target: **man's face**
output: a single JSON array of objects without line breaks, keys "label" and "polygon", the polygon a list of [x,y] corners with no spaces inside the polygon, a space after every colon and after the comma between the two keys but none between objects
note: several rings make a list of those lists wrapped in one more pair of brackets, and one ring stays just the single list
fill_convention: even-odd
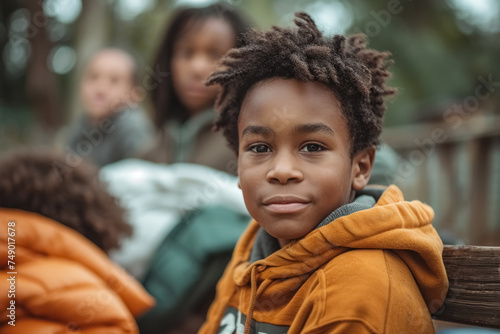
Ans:
[{"label": "man's face", "polygon": [[89,116],[94,119],[100,119],[110,115],[115,110],[130,101],[133,87],[133,76],[134,64],[132,59],[126,53],[113,49],[101,51],[94,56],[88,64],[80,86],[80,96],[83,104]]},{"label": "man's face", "polygon": [[[311,231],[330,213],[339,207],[352,201],[356,190],[361,190],[364,186],[364,180],[360,181],[358,160],[366,161],[366,156],[356,155],[352,160],[350,154],[350,139],[348,127],[342,112],[340,103],[331,91],[320,83],[292,80],[275,79],[257,84],[248,94],[243,101],[238,122],[239,150],[238,164],[240,185],[247,208],[254,219],[270,234],[279,240],[282,246],[290,241],[304,236]],[[366,166],[361,166],[365,172]]]}]

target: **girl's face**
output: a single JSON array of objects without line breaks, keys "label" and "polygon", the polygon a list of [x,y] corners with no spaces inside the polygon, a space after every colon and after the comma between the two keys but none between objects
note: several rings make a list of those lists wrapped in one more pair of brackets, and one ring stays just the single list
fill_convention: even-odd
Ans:
[{"label": "girl's face", "polygon": [[180,33],[174,45],[172,58],[171,69],[174,90],[180,101],[187,110],[191,116],[196,114],[212,106],[219,89],[217,86],[205,87],[203,83],[206,78],[215,70],[215,66],[218,60],[230,49],[235,46],[236,36],[230,24],[221,19],[215,18],[211,18],[200,22],[189,22],[183,32]]}]

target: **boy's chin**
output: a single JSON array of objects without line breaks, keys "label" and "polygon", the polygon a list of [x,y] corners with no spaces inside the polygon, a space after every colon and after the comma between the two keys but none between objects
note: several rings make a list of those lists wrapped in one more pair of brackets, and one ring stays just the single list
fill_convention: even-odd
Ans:
[{"label": "boy's chin", "polygon": [[315,226],[310,229],[304,229],[303,223],[290,219],[283,219],[274,222],[271,226],[267,225],[265,226],[261,225],[270,235],[279,240],[288,240],[290,241],[302,238],[303,237],[313,230]]}]

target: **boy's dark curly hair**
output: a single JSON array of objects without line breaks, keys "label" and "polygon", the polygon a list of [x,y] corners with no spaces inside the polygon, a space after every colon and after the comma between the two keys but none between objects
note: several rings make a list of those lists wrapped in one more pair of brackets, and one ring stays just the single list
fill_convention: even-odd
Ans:
[{"label": "boy's dark curly hair", "polygon": [[79,232],[107,253],[111,249],[119,247],[121,238],[132,234],[132,228],[125,220],[125,212],[119,205],[116,199],[108,193],[104,185],[99,181],[97,168],[85,161],[74,167],[68,166],[62,154],[43,149],[39,150],[30,149],[16,152],[6,155],[0,162],[0,207],[21,209],[27,211],[35,212],[50,218]]},{"label": "boy's dark curly hair", "polygon": [[230,50],[221,61],[222,69],[212,74],[206,81],[206,85],[219,84],[223,87],[216,101],[216,107],[221,113],[215,124],[215,130],[222,129],[231,148],[237,153],[239,146],[237,124],[241,105],[246,94],[256,83],[273,78],[294,79],[302,81],[314,81],[322,83],[331,89],[339,100],[350,131],[351,141],[351,155],[371,146],[379,144],[382,121],[386,108],[383,97],[395,94],[396,89],[384,86],[391,73],[386,69],[390,63],[390,53],[367,49],[364,35],[324,37],[308,14],[299,11],[294,21],[298,29],[274,27],[269,31],[263,32],[252,30],[245,35],[247,45]]}]

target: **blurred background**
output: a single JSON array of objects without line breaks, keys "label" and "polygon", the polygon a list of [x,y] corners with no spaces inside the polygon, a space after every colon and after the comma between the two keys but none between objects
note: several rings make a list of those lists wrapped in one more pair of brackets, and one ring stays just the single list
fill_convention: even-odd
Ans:
[{"label": "blurred background", "polygon": [[[274,24],[290,25],[294,11],[309,11],[326,34],[364,32],[369,38],[371,47],[392,51],[394,60],[392,85],[399,88],[399,95],[389,104],[383,139],[399,153],[396,181],[410,199],[417,198],[432,205],[436,212],[436,227],[467,244],[500,245],[500,129],[500,3],[496,0],[446,0],[436,1],[358,0],[352,1],[330,0],[227,0],[233,5],[244,11],[258,28],[267,28]],[[140,70],[145,73],[154,69],[153,59],[170,14],[179,6],[204,6],[214,1],[204,0],[2,0],[0,7],[0,153],[22,145],[39,144],[58,145],[66,127],[80,112],[77,89],[85,59],[102,46],[117,46],[134,53],[141,63]],[[143,102],[145,109],[152,109],[145,96]]]}]

